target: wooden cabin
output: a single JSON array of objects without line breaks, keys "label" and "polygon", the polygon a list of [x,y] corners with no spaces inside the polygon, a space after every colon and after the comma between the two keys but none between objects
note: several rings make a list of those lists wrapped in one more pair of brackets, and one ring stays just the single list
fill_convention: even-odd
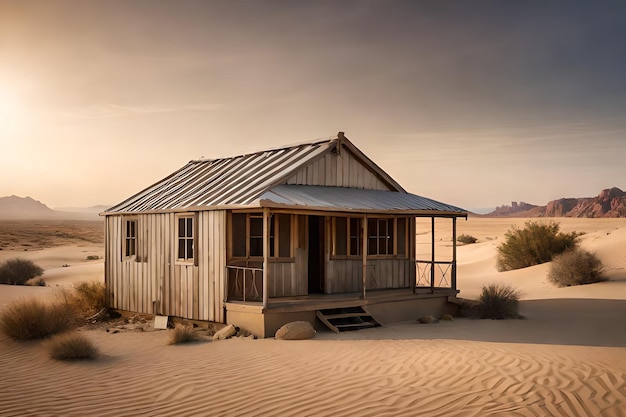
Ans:
[{"label": "wooden cabin", "polygon": [[[456,296],[456,218],[468,216],[463,209],[409,193],[340,133],[335,138],[227,158],[194,160],[160,181],[104,212],[106,245],[105,278],[109,305],[118,310],[234,324],[261,337],[271,336],[283,324],[295,320],[322,321],[335,330],[365,327],[378,323],[415,319],[421,314],[442,314],[450,307],[449,299]],[[435,218],[448,218],[453,224],[452,259],[438,260],[434,253]],[[427,259],[416,259],[416,220],[419,216],[432,219],[432,255]]]}]

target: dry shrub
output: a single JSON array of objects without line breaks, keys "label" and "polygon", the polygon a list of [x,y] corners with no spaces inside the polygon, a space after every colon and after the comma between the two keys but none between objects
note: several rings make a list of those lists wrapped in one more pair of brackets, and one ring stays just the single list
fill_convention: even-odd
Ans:
[{"label": "dry shrub", "polygon": [[98,311],[106,307],[106,288],[104,284],[100,282],[82,282],[75,286],[75,292],[74,297],[76,305],[79,310],[87,313],[90,312]]},{"label": "dry shrub", "polygon": [[523,268],[551,261],[553,257],[562,253],[576,246],[576,242],[579,235],[574,232],[567,234],[560,232],[560,227],[558,223],[552,222],[548,224],[532,221],[527,221],[523,229],[514,227],[505,233],[505,242],[498,246],[497,268],[500,272]]},{"label": "dry shrub", "polygon": [[0,331],[6,335],[16,340],[21,340],[42,339],[69,329],[74,323],[73,310],[66,304],[62,302],[57,302],[49,304],[37,299],[29,299],[17,301],[7,306],[2,312],[0,316]]},{"label": "dry shrub", "polygon": [[6,261],[0,265],[0,283],[15,285],[25,285],[27,281],[43,274],[43,269],[30,260],[15,258]]},{"label": "dry shrub", "polygon": [[466,244],[471,244],[476,243],[478,239],[476,237],[469,235],[465,234],[461,234],[461,235],[457,237],[457,241]]},{"label": "dry shrub", "polygon": [[51,358],[61,360],[92,359],[96,358],[98,354],[98,350],[92,342],[82,334],[75,332],[70,333],[65,333],[54,336],[46,343],[46,347]]},{"label": "dry shrub", "polygon": [[576,285],[581,285],[604,281],[607,279],[603,276],[604,270],[602,263],[598,257],[594,254],[582,249],[577,248],[569,250],[555,258],[551,266],[548,276],[550,281],[560,287]]},{"label": "dry shrub", "polygon": [[191,326],[184,326],[180,325],[176,326],[172,333],[169,344],[175,345],[176,344],[181,344],[199,341],[201,338],[196,329]]},{"label": "dry shrub", "polygon": [[46,282],[45,281],[42,277],[38,277],[30,280],[26,283],[26,285],[33,286],[47,286]]},{"label": "dry shrub", "polygon": [[501,284],[490,284],[482,287],[482,291],[477,308],[480,318],[489,319],[495,319],[520,318],[518,311],[519,303],[519,292],[509,285]]}]

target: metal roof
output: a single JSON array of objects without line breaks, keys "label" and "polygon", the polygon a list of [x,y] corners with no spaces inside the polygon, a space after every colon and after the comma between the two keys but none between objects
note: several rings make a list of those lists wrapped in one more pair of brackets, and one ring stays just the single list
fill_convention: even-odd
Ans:
[{"label": "metal roof", "polygon": [[[422,210],[465,213],[465,210],[407,193],[387,174],[340,133],[336,138],[226,158],[208,160],[193,160],[174,173],[122,202],[106,210],[103,215],[113,214],[257,207],[275,204],[297,208],[312,207],[352,210],[407,210],[411,211]],[[383,191],[357,190],[349,188],[314,186],[293,186],[281,185],[299,170],[337,147],[345,147],[397,191]]]},{"label": "metal roof", "polygon": [[338,139],[329,139],[323,141],[298,145],[227,158],[208,160],[199,160],[191,161],[174,173],[126,200],[106,210],[103,214],[116,213],[126,213],[182,209],[187,208],[238,205],[247,205],[272,186],[287,178],[300,168],[334,147]]},{"label": "metal roof", "polygon": [[330,210],[335,211],[378,212],[401,212],[417,214],[433,214],[433,212],[452,215],[467,216],[467,210],[410,193],[391,191],[368,190],[338,187],[311,186],[305,185],[278,185],[261,195],[259,199],[259,205],[264,207]]}]

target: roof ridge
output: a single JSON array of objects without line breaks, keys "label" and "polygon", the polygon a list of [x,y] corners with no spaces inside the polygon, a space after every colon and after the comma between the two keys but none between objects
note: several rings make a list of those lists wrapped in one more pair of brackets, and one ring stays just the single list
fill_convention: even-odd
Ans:
[{"label": "roof ridge", "polygon": [[229,160],[257,155],[269,152],[274,152],[293,149],[308,146],[314,146],[319,145],[323,143],[330,143],[339,139],[336,135],[335,136],[322,139],[318,139],[314,141],[303,142],[280,146],[281,147],[263,149],[258,151],[229,156],[218,158],[207,158],[193,159],[188,162],[192,163],[198,163],[211,162],[225,160]]}]

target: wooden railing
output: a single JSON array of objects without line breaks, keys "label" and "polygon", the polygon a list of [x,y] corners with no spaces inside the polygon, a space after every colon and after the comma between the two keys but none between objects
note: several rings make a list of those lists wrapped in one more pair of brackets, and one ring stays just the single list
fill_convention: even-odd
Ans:
[{"label": "wooden railing", "polygon": [[261,268],[228,265],[227,284],[228,292],[227,297],[227,301],[263,301],[263,269]]},{"label": "wooden railing", "polygon": [[433,291],[436,289],[451,289],[456,290],[456,262],[452,261],[436,261],[416,260],[416,280],[415,289],[429,289]]}]

